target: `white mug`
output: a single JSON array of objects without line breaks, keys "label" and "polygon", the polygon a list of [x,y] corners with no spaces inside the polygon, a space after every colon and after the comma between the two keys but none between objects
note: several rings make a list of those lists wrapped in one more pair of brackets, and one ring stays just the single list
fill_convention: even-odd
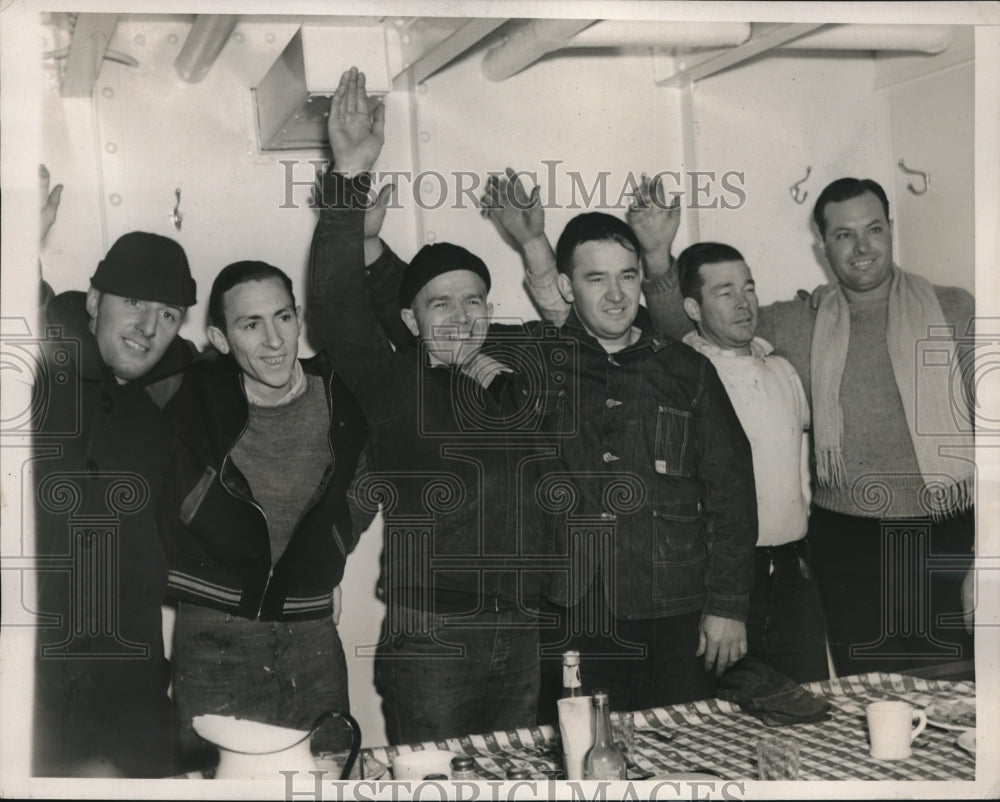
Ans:
[{"label": "white mug", "polygon": [[[924,710],[915,709],[904,701],[881,701],[870,703],[866,709],[870,741],[870,753],[872,758],[879,760],[892,760],[909,758],[911,754],[911,743],[925,729],[927,722]],[[918,721],[917,726],[913,726],[914,719]]]}]

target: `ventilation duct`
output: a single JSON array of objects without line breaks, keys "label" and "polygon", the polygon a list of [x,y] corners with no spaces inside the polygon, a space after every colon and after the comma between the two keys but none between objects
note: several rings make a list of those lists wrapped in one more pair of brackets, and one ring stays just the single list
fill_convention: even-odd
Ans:
[{"label": "ventilation duct", "polygon": [[303,25],[296,34],[254,91],[260,150],[268,151],[327,148],[326,123],[330,98],[338,86],[345,67],[353,65],[365,73],[368,96],[385,96],[390,87],[386,56],[385,34],[380,26],[355,27],[331,25]]}]

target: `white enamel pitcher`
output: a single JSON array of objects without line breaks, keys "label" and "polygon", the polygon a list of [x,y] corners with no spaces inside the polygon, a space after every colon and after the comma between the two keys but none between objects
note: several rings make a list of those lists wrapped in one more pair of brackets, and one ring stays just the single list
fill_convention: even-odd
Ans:
[{"label": "white enamel pitcher", "polygon": [[311,737],[327,719],[340,718],[350,727],[352,735],[351,750],[342,771],[340,779],[348,778],[360,751],[361,731],[355,719],[346,712],[328,711],[317,718],[309,730],[297,730],[236,717],[210,714],[195,716],[191,723],[198,735],[215,745],[219,749],[220,758],[214,779],[281,779],[280,771],[310,772],[317,769],[310,747]]}]

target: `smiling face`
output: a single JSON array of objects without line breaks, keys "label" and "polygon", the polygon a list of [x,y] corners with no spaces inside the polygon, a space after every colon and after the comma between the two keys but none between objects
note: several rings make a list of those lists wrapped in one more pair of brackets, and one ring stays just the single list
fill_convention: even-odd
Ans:
[{"label": "smiling face", "polygon": [[557,279],[560,291],[568,302],[572,303],[578,317],[586,329],[607,351],[617,350],[629,344],[632,326],[638,311],[642,279],[637,253],[614,240],[597,240],[580,243],[573,251],[571,274],[560,273]]},{"label": "smiling face", "polygon": [[220,352],[232,355],[242,371],[246,389],[265,401],[279,401],[291,387],[301,325],[300,313],[282,282],[275,277],[260,280],[251,280],[236,285],[224,293],[223,304],[225,331],[212,325],[208,329],[209,339]]},{"label": "smiling face", "polygon": [[184,308],[161,303],[124,297],[90,288],[86,298],[86,307],[91,319],[90,328],[96,340],[101,357],[119,381],[125,382],[135,380],[145,375],[158,363],[177,334],[183,319]]},{"label": "smiling face", "polygon": [[828,203],[823,209],[825,224],[824,249],[830,265],[848,299],[877,298],[888,294],[893,260],[891,224],[887,219],[881,202],[873,192],[866,193],[840,202]]},{"label": "smiling face", "polygon": [[702,264],[698,269],[703,282],[701,288],[701,302],[692,297],[684,298],[684,308],[688,315],[696,324],[699,334],[709,341],[719,346],[745,355],[750,353],[750,344],[756,332],[759,306],[752,274],[743,260]]},{"label": "smiling face", "polygon": [[424,344],[432,365],[461,365],[477,354],[486,337],[493,306],[487,302],[487,287],[482,277],[471,270],[453,270],[441,274],[428,281],[415,295],[410,309],[401,309],[402,319],[413,334],[419,337]]}]

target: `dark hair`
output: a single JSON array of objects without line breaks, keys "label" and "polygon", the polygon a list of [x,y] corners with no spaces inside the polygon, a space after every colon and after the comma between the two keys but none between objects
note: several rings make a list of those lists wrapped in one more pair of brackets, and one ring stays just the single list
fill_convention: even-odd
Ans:
[{"label": "dark hair", "polygon": [[208,307],[208,323],[225,332],[226,328],[224,309],[224,295],[238,285],[252,281],[262,281],[270,279],[278,279],[288,292],[293,307],[296,305],[292,282],[288,275],[278,268],[261,261],[240,261],[227,266],[216,276],[211,289]]},{"label": "dark hair", "polygon": [[871,192],[878,198],[882,205],[887,222],[889,218],[889,202],[885,192],[881,185],[872,179],[860,179],[845,177],[834,181],[826,186],[818,197],[813,210],[813,219],[817,226],[821,237],[825,237],[826,227],[824,212],[826,206],[831,203],[844,201]]},{"label": "dark hair", "polygon": [[559,238],[556,248],[556,265],[559,272],[570,275],[572,271],[572,257],[577,246],[592,241],[614,241],[639,255],[640,251],[639,242],[634,232],[625,222],[608,214],[597,212],[579,214],[569,221]]},{"label": "dark hair", "polygon": [[701,265],[735,261],[745,261],[743,255],[735,248],[727,244],[714,242],[700,242],[687,247],[677,258],[677,269],[679,280],[679,287],[682,298],[692,297],[700,304],[703,300],[702,293],[704,278],[700,272]]}]

